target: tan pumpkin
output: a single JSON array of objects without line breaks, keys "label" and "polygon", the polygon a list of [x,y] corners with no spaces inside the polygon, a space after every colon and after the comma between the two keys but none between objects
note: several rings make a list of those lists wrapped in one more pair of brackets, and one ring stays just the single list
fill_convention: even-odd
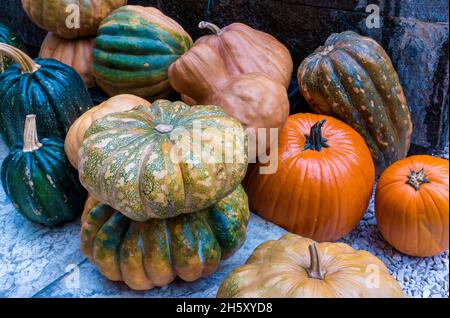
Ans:
[{"label": "tan pumpkin", "polygon": [[399,284],[389,273],[383,262],[369,252],[362,250],[358,251],[343,243],[317,243],[312,240],[292,234],[287,234],[280,239],[268,241],[258,246],[244,265],[232,271],[224,281],[218,290],[217,297],[236,298],[398,298],[405,296]]},{"label": "tan pumpkin", "polygon": [[398,161],[386,169],[381,176],[377,186],[375,198],[375,209],[378,226],[384,238],[399,251],[412,256],[427,257],[437,255],[448,249],[449,245],[449,164],[448,160],[426,155],[416,155]]},{"label": "tan pumpkin", "polygon": [[[53,32],[67,39],[71,39],[82,36],[90,36],[96,34],[100,22],[110,14],[114,10],[127,4],[127,0],[38,0],[22,0],[22,7],[32,21],[41,28],[49,32]],[[75,21],[79,17],[79,26]]]},{"label": "tan pumpkin", "polygon": [[78,151],[81,147],[84,138],[84,134],[94,121],[109,114],[130,110],[139,105],[150,107],[151,104],[146,100],[137,96],[126,94],[125,94],[112,97],[99,105],[94,107],[79,117],[71,126],[66,136],[64,148],[67,156],[71,164],[77,169],[77,163]]},{"label": "tan pumpkin", "polygon": [[94,38],[83,37],[71,40],[67,40],[51,32],[48,33],[41,46],[39,57],[44,58],[54,59],[59,61],[74,68],[80,75],[88,88],[95,87],[95,79],[92,73],[92,61],[93,63],[92,53],[94,41]]},{"label": "tan pumpkin", "polygon": [[[289,102],[286,90],[282,84],[271,79],[263,73],[246,73],[235,76],[230,75],[223,59],[211,48],[205,44],[197,44],[169,67],[169,79],[173,88],[182,94],[183,101],[190,104],[212,104],[221,106],[227,114],[239,120],[247,131],[249,138],[250,153],[260,154],[270,146],[269,133],[270,128],[280,129],[284,124],[289,114]],[[257,149],[253,147],[259,128],[266,128],[266,149]],[[248,158],[253,161],[254,156]]]}]

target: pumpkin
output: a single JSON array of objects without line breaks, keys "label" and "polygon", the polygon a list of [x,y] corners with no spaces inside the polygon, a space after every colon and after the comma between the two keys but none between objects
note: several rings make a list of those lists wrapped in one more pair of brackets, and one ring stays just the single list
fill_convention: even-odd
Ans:
[{"label": "pumpkin", "polygon": [[92,74],[92,54],[94,38],[79,38],[72,40],[66,40],[57,35],[52,33],[48,33],[41,46],[39,56],[40,58],[55,59],[75,69],[80,75],[88,88],[95,86],[95,80]]},{"label": "pumpkin", "polygon": [[128,0],[85,0],[81,1],[77,0],[22,0],[22,5],[29,18],[38,26],[46,31],[55,33],[66,39],[72,39],[78,37],[95,35],[97,31],[100,22],[110,14],[113,10],[126,4]]},{"label": "pumpkin", "polygon": [[201,21],[198,28],[210,30],[213,34],[202,37],[195,41],[195,45],[204,44],[211,48],[223,61],[230,76],[234,76],[247,73],[263,73],[273,80],[281,84],[287,89],[290,84],[293,67],[292,59],[289,50],[272,35],[256,30],[247,25],[240,23],[233,23],[221,29],[217,26],[209,22]]},{"label": "pumpkin", "polygon": [[244,184],[248,195],[251,209],[266,219],[294,233],[320,241],[336,241],[354,229],[366,210],[373,190],[375,171],[369,150],[361,136],[348,125],[334,118],[322,115],[308,114],[296,114],[290,116],[286,124],[280,132],[277,163],[278,169],[269,169],[273,162],[268,165],[257,163],[250,169]]},{"label": "pumpkin", "polygon": [[126,216],[137,221],[144,221],[150,218],[166,218],[198,211],[209,207],[229,194],[240,184],[246,173],[247,161],[247,139],[240,123],[227,115],[218,106],[189,106],[183,103],[158,100],[149,107],[139,106],[129,111],[111,114],[95,121],[86,132],[84,141],[78,155],[78,167],[81,182],[92,196],[120,211]]},{"label": "pumpkin", "polygon": [[[181,93],[184,100],[189,103],[210,104],[221,106],[227,114],[239,120],[248,132],[250,143],[250,161],[254,160],[255,156],[263,153],[274,142],[270,138],[270,128],[280,129],[284,124],[289,114],[289,102],[286,89],[281,83],[274,81],[262,73],[247,73],[236,76],[231,76],[223,60],[215,51],[205,44],[196,44],[193,48],[172,64],[169,70],[169,79],[174,89]],[[266,147],[256,148],[259,128],[265,128],[265,138],[260,139],[266,142]]]},{"label": "pumpkin", "polygon": [[247,198],[242,186],[238,186],[231,194],[208,209],[195,213],[183,215],[167,219],[152,219],[145,222],[138,222],[131,220],[119,212],[107,205],[99,203],[90,197],[87,202],[82,218],[81,237],[81,249],[91,262],[96,265],[104,276],[114,281],[124,281],[130,288],[138,290],[147,290],[157,286],[163,286],[172,282],[177,276],[186,281],[190,282],[209,275],[216,270],[221,259],[227,258],[237,251],[246,239],[246,227],[249,220],[249,214]]},{"label": "pumpkin", "polygon": [[423,257],[434,256],[448,249],[449,245],[449,161],[426,155],[415,155],[396,162],[385,170],[381,176],[377,186],[375,200],[375,210],[378,227],[385,239],[394,247],[401,252],[409,255]]},{"label": "pumpkin", "polygon": [[298,81],[302,94],[310,105],[314,112],[335,117],[349,124],[363,136],[372,153],[376,166],[378,175],[392,163],[405,157],[409,148],[412,129],[412,124],[406,100],[397,74],[389,57],[380,45],[374,40],[351,31],[338,34],[333,34],[326,41],[324,46],[319,48],[302,62],[298,70]]},{"label": "pumpkin", "polygon": [[92,100],[80,76],[70,67],[55,60],[49,59],[37,59],[33,60],[20,50],[6,44],[0,43],[0,51],[18,63],[9,67],[5,72],[0,74],[0,133],[9,147],[22,140],[24,119],[27,114],[36,114],[39,125],[39,132],[41,137],[56,137],[64,139],[71,124],[83,113],[92,106]]},{"label": "pumpkin", "polygon": [[78,152],[83,142],[85,133],[94,121],[109,114],[133,109],[137,106],[141,105],[149,107],[150,103],[144,99],[133,95],[124,94],[112,97],[99,105],[92,108],[79,117],[71,126],[66,136],[65,143],[65,151],[68,158],[73,167],[77,168]]},{"label": "pumpkin", "polygon": [[128,5],[116,10],[101,23],[97,37],[95,41],[93,53],[93,72],[98,86],[111,96],[123,93],[128,93],[153,100],[169,96],[173,91],[170,86],[167,73],[169,66],[192,46],[192,40],[179,24],[155,8]]},{"label": "pumpkin", "polygon": [[[1,23],[0,24],[0,42],[5,43],[23,50],[24,49],[24,45],[23,44],[10,28],[5,25]],[[5,56],[0,52],[0,73],[4,72],[5,69],[12,64],[13,64],[13,61],[9,58]]]},{"label": "pumpkin", "polygon": [[359,251],[344,243],[317,243],[313,240],[289,233],[277,240],[266,241],[257,247],[244,265],[233,270],[225,279],[218,290],[217,297],[226,298],[403,298],[404,294],[399,284],[390,274],[383,262],[369,252],[363,250]]},{"label": "pumpkin", "polygon": [[79,182],[77,173],[70,165],[64,153],[64,146],[61,140],[53,138],[38,140],[36,126],[36,115],[27,115],[25,124],[23,142],[15,145],[3,162],[1,169],[1,177],[3,188],[17,210],[29,220],[49,226],[53,226],[65,221],[73,220],[83,211],[83,203],[86,198],[86,192]]}]

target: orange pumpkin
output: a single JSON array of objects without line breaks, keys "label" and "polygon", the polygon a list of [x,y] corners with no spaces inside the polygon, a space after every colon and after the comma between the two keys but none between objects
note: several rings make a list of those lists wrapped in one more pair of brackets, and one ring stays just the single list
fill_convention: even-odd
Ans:
[{"label": "orange pumpkin", "polygon": [[45,58],[54,59],[72,67],[79,73],[88,88],[95,86],[95,79],[92,73],[92,64],[93,60],[92,55],[93,46],[94,42],[94,38],[79,38],[71,40],[67,40],[53,33],[48,33],[42,44],[39,56],[41,58]]},{"label": "orange pumpkin", "polygon": [[334,118],[322,115],[308,114],[296,114],[289,117],[279,136],[278,159],[278,169],[272,174],[260,174],[261,163],[256,164],[249,169],[245,184],[249,198],[251,210],[256,212],[264,218],[290,231],[318,241],[335,241],[351,231],[358,223],[366,210],[373,189],[375,170],[370,152],[362,137],[348,125]]},{"label": "orange pumpkin", "polygon": [[448,249],[449,245],[449,161],[426,155],[416,155],[396,162],[385,170],[381,176],[377,186],[375,200],[375,209],[378,226],[384,238],[394,247],[401,252],[409,255],[423,257],[434,256]]}]

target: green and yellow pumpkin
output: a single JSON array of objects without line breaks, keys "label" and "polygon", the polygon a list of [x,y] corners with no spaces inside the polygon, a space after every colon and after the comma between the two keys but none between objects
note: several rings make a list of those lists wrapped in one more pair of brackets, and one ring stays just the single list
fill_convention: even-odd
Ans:
[{"label": "green and yellow pumpkin", "polygon": [[231,194],[211,207],[200,212],[183,215],[167,219],[152,219],[145,222],[138,222],[131,220],[109,206],[101,203],[92,198],[88,198],[82,218],[81,239],[81,250],[99,269],[103,275],[114,281],[124,281],[130,288],[138,290],[145,290],[171,283],[177,276],[186,281],[190,282],[209,275],[216,270],[221,259],[226,259],[239,249],[246,238],[246,229],[249,218],[249,211],[247,197],[242,186],[238,186]]},{"label": "green and yellow pumpkin", "polygon": [[[24,51],[24,46],[20,39],[17,36],[9,27],[1,23],[0,24],[0,41],[1,43],[5,43],[20,49]],[[4,72],[4,70],[12,64],[15,62],[6,56],[4,56],[0,51],[0,73]]]},{"label": "green and yellow pumpkin", "polygon": [[0,52],[12,58],[17,64],[11,65],[4,73],[0,73],[0,134],[9,146],[22,141],[24,122],[26,115],[35,114],[39,125],[39,136],[44,137],[55,137],[64,139],[68,130],[73,122],[82,114],[92,106],[92,101],[81,77],[74,69],[62,63],[52,59],[32,59],[20,50],[4,43],[0,43]]},{"label": "green and yellow pumpkin", "polygon": [[155,8],[128,5],[115,10],[112,14],[102,21],[95,41],[93,53],[93,72],[98,86],[111,96],[124,93],[136,95],[151,100],[167,97],[173,92],[168,79],[168,68],[175,60],[186,52],[192,45],[192,40],[179,24]]},{"label": "green and yellow pumpkin", "polygon": [[92,124],[85,134],[83,143],[78,153],[78,168],[81,182],[92,196],[120,211],[129,218],[138,221],[145,221],[151,218],[166,218],[202,210],[209,207],[229,194],[240,184],[245,175],[247,166],[247,137],[241,124],[236,120],[229,116],[219,106],[189,106],[181,102],[172,102],[165,100],[157,100],[150,107],[140,106],[128,111],[111,114],[99,119]]},{"label": "green and yellow pumpkin", "polygon": [[3,188],[17,210],[29,220],[49,226],[54,226],[62,222],[75,219],[83,211],[83,203],[86,199],[87,194],[79,182],[76,170],[72,168],[65,154],[63,140],[51,138],[39,140],[37,136],[36,121],[35,115],[28,115],[25,124],[23,142],[16,144],[5,159],[1,169],[1,177]]},{"label": "green and yellow pumpkin", "polygon": [[389,57],[382,47],[374,40],[351,31],[347,31],[339,34],[333,34],[326,40],[325,45],[319,48],[302,62],[298,70],[298,80],[301,92],[312,108],[314,112],[335,117],[349,124],[363,136],[372,153],[377,169],[378,174],[392,163],[405,157],[409,149],[412,124],[408,107],[400,81]]}]

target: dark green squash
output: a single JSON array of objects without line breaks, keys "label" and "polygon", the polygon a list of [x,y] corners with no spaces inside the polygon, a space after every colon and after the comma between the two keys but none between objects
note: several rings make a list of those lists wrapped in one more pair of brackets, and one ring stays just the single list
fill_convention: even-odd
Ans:
[{"label": "dark green squash", "polygon": [[167,285],[178,276],[186,281],[193,281],[209,275],[216,270],[221,259],[227,258],[237,251],[246,239],[246,229],[249,218],[249,212],[247,196],[242,186],[238,186],[232,193],[207,210],[166,219],[151,219],[145,222],[133,221],[108,205],[102,204],[90,197],[86,203],[82,218],[81,239],[81,250],[99,269],[107,278],[116,281],[124,281],[129,287],[139,290],[146,290],[154,287]]},{"label": "dark green squash", "polygon": [[27,115],[24,130],[24,142],[15,145],[2,164],[1,177],[3,188],[17,210],[29,220],[35,222],[50,226],[66,221],[75,219],[81,212],[83,208],[83,203],[87,195],[86,191],[79,182],[76,170],[72,168],[65,155],[63,141],[58,139],[44,139],[40,142],[37,136],[35,115]]},{"label": "dark green squash", "polygon": [[382,47],[374,40],[351,31],[347,31],[339,34],[332,34],[326,41],[324,46],[320,47],[311,55],[303,61],[298,70],[298,80],[301,92],[312,108],[314,112],[333,116],[349,124],[363,136],[372,153],[377,169],[378,174],[392,163],[405,157],[409,149],[412,124],[409,111],[401,84],[389,57]]},{"label": "dark green squash", "polygon": [[11,65],[5,72],[0,74],[0,133],[9,147],[22,140],[24,119],[27,114],[36,114],[39,125],[39,133],[41,137],[57,137],[64,139],[67,132],[71,125],[78,117],[92,106],[92,101],[83,81],[76,71],[70,67],[55,60],[49,59],[37,59],[33,60],[21,51],[9,45],[0,43],[0,52],[12,58],[17,64]]},{"label": "dark green squash", "polygon": [[[1,43],[5,43],[20,49],[24,51],[24,46],[20,39],[16,36],[10,28],[5,25],[1,23],[0,24],[0,41]],[[14,63],[11,59],[5,56],[0,52],[0,73],[3,73],[5,69],[9,67],[10,65]]]},{"label": "dark green squash", "polygon": [[93,65],[93,73],[99,87],[111,96],[124,93],[132,94],[152,100],[168,97],[172,92],[168,77],[168,67],[192,46],[192,39],[178,24],[155,8],[128,5],[115,10],[112,14],[102,21],[95,41],[93,53],[94,60]]}]

